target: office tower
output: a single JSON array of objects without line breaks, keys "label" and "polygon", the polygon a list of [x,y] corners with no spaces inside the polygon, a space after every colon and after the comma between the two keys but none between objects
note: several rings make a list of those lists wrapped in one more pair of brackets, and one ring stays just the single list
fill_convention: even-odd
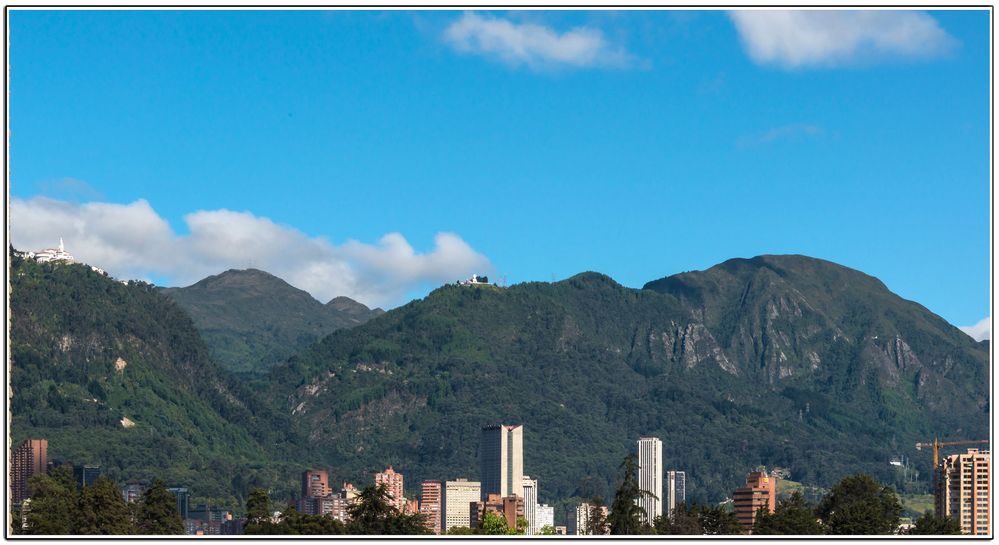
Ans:
[{"label": "office tower", "polygon": [[662,466],[662,443],[660,439],[653,437],[643,437],[638,440],[638,462],[639,466],[638,481],[640,489],[648,493],[638,500],[638,504],[645,510],[644,522],[651,524],[655,518],[662,514],[663,497]]},{"label": "office tower", "polygon": [[666,472],[665,478],[666,498],[663,506],[664,510],[668,516],[672,517],[677,506],[681,506],[685,504],[685,472],[681,471],[670,470]]},{"label": "office tower", "polygon": [[421,485],[421,494],[419,506],[419,514],[426,516],[426,526],[437,535],[441,535],[442,483],[438,480],[424,480]]},{"label": "office tower", "polygon": [[514,495],[523,497],[523,427],[519,425],[495,425],[482,428],[480,447],[480,470],[481,486],[480,499],[484,501],[492,494],[502,497]]},{"label": "office tower", "polygon": [[977,449],[968,449],[967,453],[951,455],[943,459],[938,469],[937,489],[935,496],[936,515],[942,517],[951,517],[959,522],[963,533],[973,535],[989,535],[991,528],[990,475],[990,452]]},{"label": "office tower", "polygon": [[184,487],[177,487],[173,488],[168,488],[168,491],[175,495],[177,503],[177,508],[182,520],[189,518],[189,502],[190,494],[188,489]]},{"label": "office tower", "polygon": [[98,465],[78,465],[73,467],[74,479],[77,486],[81,488],[93,485],[96,480],[101,474],[101,467]]},{"label": "office tower", "polygon": [[484,518],[485,514],[490,512],[498,515],[504,518],[506,522],[507,528],[516,528],[517,519],[524,516],[524,504],[523,497],[515,495],[503,497],[493,494],[489,494],[485,500],[481,500],[471,503],[469,510],[469,516],[470,522],[473,528],[478,528],[481,524]]},{"label": "office tower", "polygon": [[537,498],[538,486],[537,481],[525,475],[523,479],[522,489],[523,487],[524,509],[525,517],[528,522],[528,527],[526,535],[537,535],[540,528],[537,524]]},{"label": "office tower", "polygon": [[302,477],[302,485],[301,492],[302,498],[320,497],[328,495],[331,491],[329,484],[329,480],[328,471],[324,470],[308,470],[303,472]]},{"label": "office tower", "polygon": [[734,511],[740,523],[747,532],[751,531],[754,524],[757,511],[760,507],[765,507],[769,512],[773,512],[776,506],[777,484],[777,477],[768,476],[764,469],[749,473],[745,486],[736,490],[733,494]]},{"label": "office tower", "polygon": [[11,499],[14,504],[18,504],[29,497],[28,480],[35,475],[45,473],[47,466],[47,439],[26,439],[14,451],[11,459],[10,478]]},{"label": "office tower", "polygon": [[384,485],[391,498],[389,503],[400,512],[405,512],[407,504],[404,492],[403,475],[395,471],[391,465],[384,472],[376,473],[374,477],[375,485]]},{"label": "office tower", "polygon": [[340,493],[332,494],[319,498],[314,498],[316,514],[320,515],[329,516],[344,523],[348,522],[348,513],[347,509],[350,503],[346,496],[346,492],[342,490]]},{"label": "office tower", "polygon": [[444,533],[454,527],[470,527],[470,504],[480,500],[480,483],[461,479],[446,481],[444,495]]}]

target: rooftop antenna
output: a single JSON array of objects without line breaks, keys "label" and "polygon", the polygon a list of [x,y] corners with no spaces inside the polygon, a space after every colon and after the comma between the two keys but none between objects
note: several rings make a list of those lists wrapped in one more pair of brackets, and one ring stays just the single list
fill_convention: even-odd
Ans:
[{"label": "rooftop antenna", "polygon": [[64,252],[65,251],[64,248],[63,238],[61,237],[60,236],[59,248],[60,252]]}]

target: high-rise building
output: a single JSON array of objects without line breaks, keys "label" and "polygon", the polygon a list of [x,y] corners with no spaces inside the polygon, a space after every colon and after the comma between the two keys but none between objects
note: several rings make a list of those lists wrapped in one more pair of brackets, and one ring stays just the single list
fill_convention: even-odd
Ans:
[{"label": "high-rise building", "polygon": [[665,479],[666,497],[664,503],[664,511],[672,518],[675,508],[685,504],[685,471],[668,470],[665,475]]},{"label": "high-rise building", "polygon": [[748,533],[754,525],[757,512],[760,507],[765,507],[770,513],[776,509],[777,483],[778,478],[768,475],[763,469],[749,473],[745,486],[737,489],[733,494],[733,500],[734,512],[740,523]]},{"label": "high-rise building", "polygon": [[384,485],[391,498],[389,503],[400,512],[405,512],[407,507],[406,500],[404,493],[404,481],[403,474],[396,472],[391,465],[384,472],[376,473],[374,477],[375,485]]},{"label": "high-rise building", "polygon": [[481,485],[480,499],[486,501],[489,495],[504,497],[515,495],[523,497],[523,427],[519,425],[494,425],[482,428],[479,457]]},{"label": "high-rise building", "polygon": [[303,472],[302,477],[302,485],[301,492],[302,498],[321,497],[328,495],[331,491],[329,484],[329,478],[328,471],[324,470],[308,470]]},{"label": "high-rise building", "polygon": [[655,518],[662,515],[663,495],[663,486],[662,475],[663,471],[662,444],[661,440],[655,437],[641,437],[638,441],[638,483],[640,488],[647,493],[638,500],[638,504],[645,510],[644,522],[652,524]]},{"label": "high-rise building", "polygon": [[[570,520],[572,533],[574,535],[590,535],[589,531],[587,528],[591,516],[596,508],[591,503],[585,502],[577,505],[575,520]],[[609,512],[607,506],[600,506],[599,509],[605,521]],[[604,533],[609,535],[609,526]]]},{"label": "high-rise building", "polygon": [[101,474],[101,467],[98,465],[75,465],[73,469],[74,477],[77,486],[81,488],[93,485],[96,480]]},{"label": "high-rise building", "polygon": [[554,507],[546,504],[537,505],[536,512],[536,518],[538,529],[539,534],[540,530],[546,526],[550,526],[554,527]]},{"label": "high-rise building", "polygon": [[524,511],[528,524],[526,535],[537,535],[540,528],[537,524],[537,501],[538,485],[537,480],[533,479],[525,475],[523,478],[523,485]]},{"label": "high-rise building", "polygon": [[951,517],[959,522],[963,533],[973,535],[989,535],[991,530],[990,478],[991,474],[990,452],[977,449],[969,449],[966,453],[952,455],[944,458],[938,469],[937,488],[935,496],[936,515],[942,517]]},{"label": "high-rise building", "polygon": [[32,476],[46,472],[47,464],[47,439],[26,439],[14,451],[11,459],[10,474],[10,485],[12,502],[18,504],[29,497],[28,481]]},{"label": "high-rise building", "polygon": [[437,535],[441,535],[442,493],[442,483],[438,480],[424,480],[421,485],[421,494],[419,506],[419,513],[425,516],[427,528]]},{"label": "high-rise building", "polygon": [[444,533],[454,527],[470,527],[470,504],[481,499],[480,492],[481,488],[480,483],[461,478],[445,482],[444,499]]},{"label": "high-rise building", "polygon": [[494,513],[504,518],[508,529],[516,528],[517,519],[524,516],[524,506],[523,497],[515,495],[503,497],[493,494],[489,494],[485,500],[481,500],[471,503],[469,510],[469,516],[471,527],[478,528],[482,522],[486,513]]},{"label": "high-rise building", "polygon": [[140,500],[144,491],[144,486],[137,484],[129,484],[122,487],[122,494],[125,501],[129,503],[135,503]]},{"label": "high-rise building", "polygon": [[328,495],[324,497],[314,499],[316,508],[316,514],[329,516],[344,523],[348,522],[348,514],[347,509],[349,505],[349,501],[344,490],[339,493]]},{"label": "high-rise building", "polygon": [[177,508],[182,520],[189,519],[189,504],[190,494],[188,488],[184,487],[167,488],[167,490],[175,496],[177,503]]}]

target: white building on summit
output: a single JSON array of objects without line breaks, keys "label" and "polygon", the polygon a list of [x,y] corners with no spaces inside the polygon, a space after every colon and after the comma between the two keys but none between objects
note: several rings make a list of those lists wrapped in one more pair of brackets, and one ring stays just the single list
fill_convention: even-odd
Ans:
[{"label": "white building on summit", "polygon": [[75,261],[74,257],[65,250],[62,238],[60,236],[59,247],[57,248],[47,248],[33,253],[29,253],[29,256],[39,262],[63,261],[71,263]]}]

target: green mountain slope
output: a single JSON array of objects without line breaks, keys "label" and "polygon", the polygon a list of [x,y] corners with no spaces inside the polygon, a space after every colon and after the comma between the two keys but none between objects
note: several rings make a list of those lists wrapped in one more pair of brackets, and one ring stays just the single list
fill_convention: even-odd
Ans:
[{"label": "green mountain slope", "polygon": [[931,437],[984,436],[988,429],[987,353],[981,346],[919,305],[899,299],[874,278],[827,262],[799,256],[771,256],[749,260],[733,260],[708,271],[688,273],[651,283],[643,290],[627,289],[600,274],[585,273],[559,283],[525,283],[508,288],[447,286],[354,329],[338,331],[271,371],[271,398],[279,400],[311,443],[340,477],[358,479],[391,463],[412,483],[425,478],[475,477],[479,427],[492,422],[525,424],[525,473],[540,479],[543,500],[608,493],[623,457],[641,434],[662,437],[667,467],[687,471],[689,497],[717,502],[742,483],[746,472],[761,464],[791,468],[793,479],[827,487],[845,475],[862,470],[889,480],[888,456],[904,452],[917,462],[926,457],[912,449],[914,441]]},{"label": "green mountain slope", "polygon": [[221,365],[243,377],[260,378],[271,367],[337,329],[352,327],[382,313],[381,309],[371,309],[346,297],[338,297],[324,305],[305,292],[268,273],[254,269],[229,270],[218,275],[208,277],[190,286],[182,288],[161,288],[161,292],[169,297],[189,313],[211,352],[212,358]]},{"label": "green mountain slope", "polygon": [[270,486],[277,481],[288,452],[298,450],[286,417],[269,409],[250,389],[214,365],[187,314],[148,284],[132,282],[123,285],[82,265],[40,264],[13,256],[11,272],[11,365],[12,409],[11,434],[14,445],[28,437],[48,438],[50,459],[99,464],[119,482],[147,481],[160,476],[173,486],[188,486],[195,496],[236,507],[251,484]]}]

